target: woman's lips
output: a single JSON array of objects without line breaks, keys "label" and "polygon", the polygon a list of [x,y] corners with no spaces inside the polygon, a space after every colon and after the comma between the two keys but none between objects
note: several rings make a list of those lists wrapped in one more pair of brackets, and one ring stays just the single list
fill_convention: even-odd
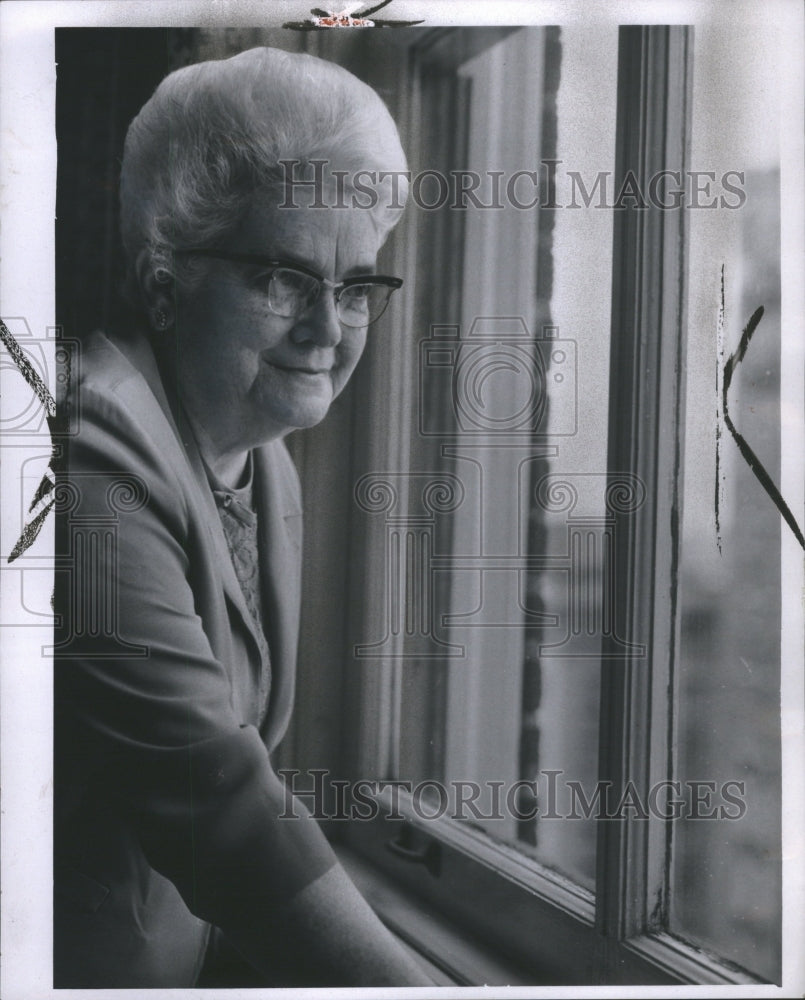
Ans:
[{"label": "woman's lips", "polygon": [[313,367],[298,365],[290,365],[271,360],[265,360],[268,365],[281,371],[296,375],[316,376],[329,375],[331,370],[329,367]]}]

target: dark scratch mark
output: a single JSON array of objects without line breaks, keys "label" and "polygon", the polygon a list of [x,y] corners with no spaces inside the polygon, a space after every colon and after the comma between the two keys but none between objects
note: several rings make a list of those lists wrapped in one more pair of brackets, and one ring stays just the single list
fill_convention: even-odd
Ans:
[{"label": "dark scratch mark", "polygon": [[365,18],[370,16],[388,5],[392,0],[381,0],[381,2],[372,7],[368,8],[355,16]]},{"label": "dark scratch mark", "polygon": [[41,481],[28,508],[28,513],[31,514],[38,504],[46,497],[53,487],[53,482],[51,477],[46,474]]},{"label": "dark scratch mark", "polygon": [[26,524],[23,529],[21,535],[8,558],[8,563],[12,562],[26,551],[33,543],[39,534],[48,514],[53,506],[56,498],[51,498],[46,505],[33,520]]},{"label": "dark scratch mark", "polygon": [[760,322],[764,313],[764,306],[759,306],[752,315],[743,331],[739,344],[724,366],[722,393],[722,406],[724,422],[736,443],[741,454],[772,501],[794,534],[801,547],[805,550],[805,539],[794,517],[775,484],[754,452],[744,438],[737,430],[729,415],[728,402],[729,390],[735,370],[742,361],[745,355],[752,337]]},{"label": "dark scratch mark", "polygon": [[0,339],[6,347],[26,382],[36,395],[45,408],[49,419],[55,417],[56,411],[55,401],[48,388],[28,360],[24,352],[0,318]]},{"label": "dark scratch mark", "polygon": [[722,383],[724,348],[723,337],[725,306],[724,265],[722,262],[720,281],[720,299],[717,326],[716,381],[716,397],[717,403],[716,426],[715,497],[714,497],[716,544],[720,555],[722,551],[722,546],[720,520],[720,510],[724,489],[724,484],[721,469],[722,425],[723,421],[722,394]]},{"label": "dark scratch mark", "polygon": [[0,318],[0,339],[8,351],[26,383],[32,390],[45,408],[47,422],[51,439],[51,456],[46,472],[36,490],[28,511],[30,515],[39,504],[47,502],[31,521],[26,524],[7,561],[11,563],[24,553],[35,541],[55,501],[55,475],[60,463],[61,452],[55,440],[59,428],[56,403],[46,384],[32,366],[21,347]]}]

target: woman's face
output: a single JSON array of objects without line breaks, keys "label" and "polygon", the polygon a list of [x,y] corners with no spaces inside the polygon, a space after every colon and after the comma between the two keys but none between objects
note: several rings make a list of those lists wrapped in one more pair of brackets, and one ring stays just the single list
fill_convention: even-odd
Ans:
[{"label": "woman's face", "polygon": [[[293,430],[320,422],[354,370],[365,346],[366,330],[344,327],[338,320],[333,293],[325,288],[309,311],[297,318],[283,318],[272,313],[267,302],[265,267],[210,260],[209,276],[196,291],[177,296],[177,376],[183,401],[193,419],[221,454],[237,454]],[[245,220],[217,249],[295,262],[334,282],[356,275],[374,273],[380,241],[369,212],[356,207],[323,210],[310,208],[279,209],[268,195],[257,195]]]}]

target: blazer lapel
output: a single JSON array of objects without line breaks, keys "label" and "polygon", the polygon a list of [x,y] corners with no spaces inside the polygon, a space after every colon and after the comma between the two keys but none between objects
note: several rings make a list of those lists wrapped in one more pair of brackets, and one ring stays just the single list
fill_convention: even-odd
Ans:
[{"label": "blazer lapel", "polygon": [[[203,515],[203,519],[215,548],[225,594],[240,616],[243,626],[252,639],[259,657],[259,646],[252,618],[245,601],[241,587],[237,579],[218,511],[195,438],[174,388],[158,366],[154,353],[147,341],[142,337],[120,344],[121,348],[142,374],[165,414],[183,448],[192,477],[197,488],[195,492]],[[216,655],[221,655],[221,651],[215,650]]]},{"label": "blazer lapel", "polygon": [[300,590],[301,511],[298,500],[298,488],[290,458],[281,440],[255,450],[255,474],[261,502],[259,513],[259,542],[266,630],[271,655],[272,673],[272,691],[269,712],[261,731],[270,751],[274,749],[285,731],[293,706],[296,658],[299,624]]},{"label": "blazer lapel", "polygon": [[[283,735],[292,711],[299,624],[301,549],[301,511],[296,473],[284,443],[278,440],[254,451],[255,488],[258,501],[258,540],[264,608],[264,628],[269,647],[272,674],[269,712],[260,732],[269,750],[273,750]],[[204,522],[213,542],[225,595],[238,613],[255,646],[255,657],[260,653],[252,619],[235,572],[215,501],[194,436],[174,388],[160,370],[151,346],[142,336],[118,345],[144,378],[161,407],[185,457],[188,474],[197,486],[194,492]]]}]

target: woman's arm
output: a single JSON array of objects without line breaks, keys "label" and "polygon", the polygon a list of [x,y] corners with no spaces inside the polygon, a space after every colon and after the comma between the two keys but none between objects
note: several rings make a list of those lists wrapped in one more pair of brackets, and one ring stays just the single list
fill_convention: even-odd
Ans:
[{"label": "woman's arm", "polygon": [[336,865],[271,912],[268,945],[248,925],[238,928],[237,941],[242,952],[252,956],[252,963],[263,969],[273,986],[433,986],[434,982],[380,921],[356,888],[340,864]]},{"label": "woman's arm", "polygon": [[[233,713],[230,675],[214,655],[197,613],[191,581],[187,511],[172,458],[154,445],[118,400],[86,392],[82,400],[82,426],[78,440],[71,444],[71,475],[81,491],[81,514],[90,520],[108,514],[107,490],[122,474],[138,476],[148,491],[146,504],[119,517],[115,557],[119,638],[147,649],[147,656],[107,658],[97,655],[97,639],[87,638],[82,651],[57,663],[56,695],[62,741],[56,752],[81,756],[87,772],[108,791],[109,802],[135,833],[150,865],[174,883],[192,913],[220,927],[244,955],[274,985],[280,965],[288,967],[280,975],[300,974],[325,985],[417,985],[429,982],[352,886],[319,828],[299,803],[289,811],[286,789],[274,773],[257,730]],[[97,580],[73,573],[74,596],[88,607],[96,597]],[[294,811],[299,818],[281,819]]]}]

